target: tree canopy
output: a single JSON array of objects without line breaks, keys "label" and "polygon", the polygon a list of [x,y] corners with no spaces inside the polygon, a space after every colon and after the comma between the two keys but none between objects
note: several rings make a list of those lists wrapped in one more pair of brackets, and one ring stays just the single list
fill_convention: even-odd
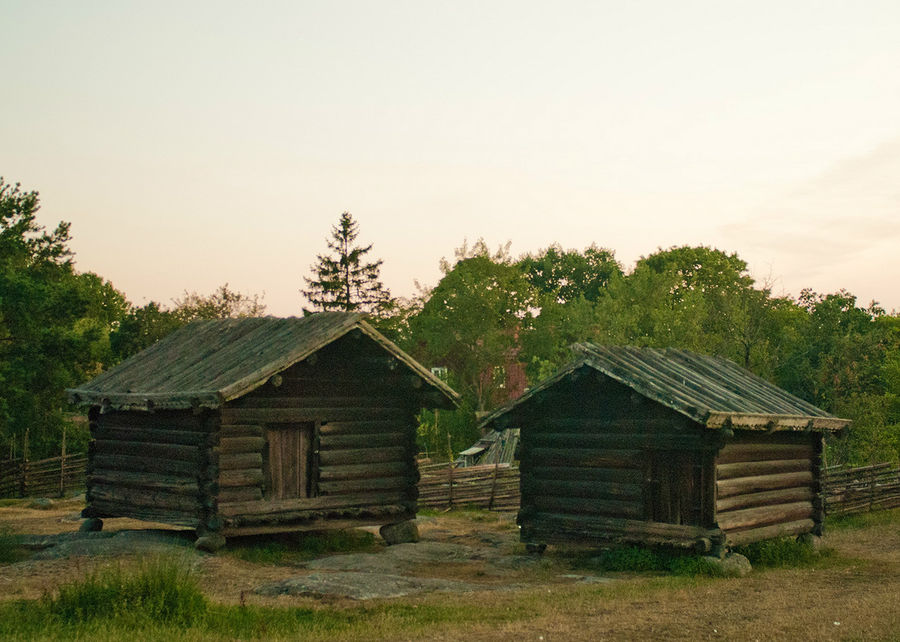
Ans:
[{"label": "tree canopy", "polygon": [[380,281],[380,270],[383,260],[367,262],[366,255],[372,250],[372,244],[363,247],[355,244],[358,234],[358,225],[350,213],[345,211],[341,214],[338,224],[332,227],[331,238],[326,240],[330,253],[318,254],[316,262],[310,268],[314,277],[304,277],[308,288],[301,291],[316,311],[327,311],[334,310],[375,314],[383,314],[391,305],[390,293]]}]

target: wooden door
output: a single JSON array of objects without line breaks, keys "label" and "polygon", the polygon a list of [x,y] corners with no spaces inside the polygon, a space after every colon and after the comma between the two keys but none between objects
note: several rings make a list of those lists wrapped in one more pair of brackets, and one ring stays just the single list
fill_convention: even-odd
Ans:
[{"label": "wooden door", "polygon": [[649,454],[645,476],[645,509],[648,520],[675,524],[696,525],[701,523],[700,482],[701,469],[698,454],[690,451],[654,451]]},{"label": "wooden door", "polygon": [[267,475],[267,497],[271,499],[282,499],[303,498],[311,496],[312,468],[311,464],[313,424],[286,424],[267,427],[268,450]]}]

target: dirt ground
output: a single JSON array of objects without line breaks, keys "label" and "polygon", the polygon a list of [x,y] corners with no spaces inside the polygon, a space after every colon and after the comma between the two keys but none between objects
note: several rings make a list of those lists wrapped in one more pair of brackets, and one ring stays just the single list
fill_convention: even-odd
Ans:
[{"label": "dirt ground", "polygon": [[[550,550],[542,559],[524,555],[512,515],[462,512],[422,518],[419,526],[424,554],[400,559],[398,574],[451,581],[467,588],[450,593],[425,593],[391,599],[417,604],[473,605],[485,612],[517,608],[526,615],[498,623],[475,618],[429,629],[426,638],[481,640],[504,638],[551,639],[701,639],[777,640],[793,637],[799,639],[900,640],[900,534],[895,524],[832,531],[824,542],[836,551],[833,562],[816,568],[756,570],[744,578],[683,580],[645,574],[611,574],[602,578],[598,572],[573,567],[571,557]],[[157,550],[182,552],[197,569],[205,592],[217,602],[322,608],[357,608],[380,600],[362,602],[337,595],[298,594],[262,595],[256,589],[282,580],[342,569],[342,559],[333,558],[314,562],[258,563],[246,561],[228,550],[212,556],[193,552],[190,532],[177,533],[167,527],[124,519],[105,520],[104,532],[130,535],[104,540],[126,542],[101,554],[63,554],[55,558],[39,551],[40,537],[77,532],[80,501],[67,499],[40,510],[21,505],[0,507],[0,526],[28,536],[38,558],[0,566],[0,599],[36,598],[103,565],[146,557],[148,540]],[[390,557],[380,542],[364,556],[345,559],[347,568],[368,560],[382,564]],[[142,535],[129,539],[133,531],[145,532],[158,528],[150,541]]]}]

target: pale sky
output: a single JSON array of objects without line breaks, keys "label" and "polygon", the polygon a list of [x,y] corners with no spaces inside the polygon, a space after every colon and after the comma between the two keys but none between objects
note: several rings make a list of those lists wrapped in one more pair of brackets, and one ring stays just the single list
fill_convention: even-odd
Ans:
[{"label": "pale sky", "polygon": [[610,247],[628,269],[642,255],[679,244],[704,244],[739,253],[757,279],[773,281],[776,293],[797,295],[803,286],[827,293],[846,287],[865,304],[874,298],[889,310],[900,307],[900,1],[650,1],[258,2],[53,2],[0,0],[0,176],[42,193],[41,223],[71,220],[78,270],[98,272],[139,305],[153,299],[167,304],[185,290],[207,293],[224,282],[243,292],[262,293],[272,315],[300,314],[303,279],[342,211],[349,210],[360,222],[361,238],[383,262],[382,279],[395,295],[412,295],[415,281],[436,284],[439,259],[467,240],[483,237],[492,248],[509,240],[516,255],[558,242],[566,248]]}]

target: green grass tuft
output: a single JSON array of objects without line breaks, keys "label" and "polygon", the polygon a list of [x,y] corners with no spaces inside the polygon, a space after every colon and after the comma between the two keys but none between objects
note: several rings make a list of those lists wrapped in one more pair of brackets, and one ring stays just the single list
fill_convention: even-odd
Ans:
[{"label": "green grass tuft", "polygon": [[591,559],[590,563],[607,572],[663,572],[678,576],[689,577],[716,577],[722,575],[720,569],[709,561],[700,556],[672,551],[634,546],[606,549],[598,556]]},{"label": "green grass tuft", "polygon": [[896,509],[877,511],[834,517],[829,517],[827,521],[827,528],[832,528],[838,530],[867,528],[873,526],[896,525],[900,526],[900,508]]},{"label": "green grass tuft", "polygon": [[263,538],[256,537],[229,541],[227,553],[244,561],[260,564],[285,565],[295,565],[325,554],[360,552],[367,552],[376,549],[376,538],[371,532],[359,530],[339,530],[274,536]]},{"label": "green grass tuft", "polygon": [[5,564],[20,561],[27,557],[27,552],[22,546],[22,540],[21,536],[14,533],[7,527],[0,527],[0,564]]},{"label": "green grass tuft", "polygon": [[736,548],[735,552],[744,555],[754,567],[766,568],[805,567],[814,566],[835,554],[831,549],[817,549],[810,543],[792,538],[786,537],[757,542]]},{"label": "green grass tuft", "polygon": [[118,565],[105,568],[90,575],[86,578],[61,586],[56,594],[44,598],[43,605],[50,617],[61,625],[75,625],[102,619],[126,622],[139,626],[143,624],[162,624],[186,627],[201,621],[206,613],[209,604],[185,564],[177,560],[160,558],[144,562],[135,569],[125,569]]}]

